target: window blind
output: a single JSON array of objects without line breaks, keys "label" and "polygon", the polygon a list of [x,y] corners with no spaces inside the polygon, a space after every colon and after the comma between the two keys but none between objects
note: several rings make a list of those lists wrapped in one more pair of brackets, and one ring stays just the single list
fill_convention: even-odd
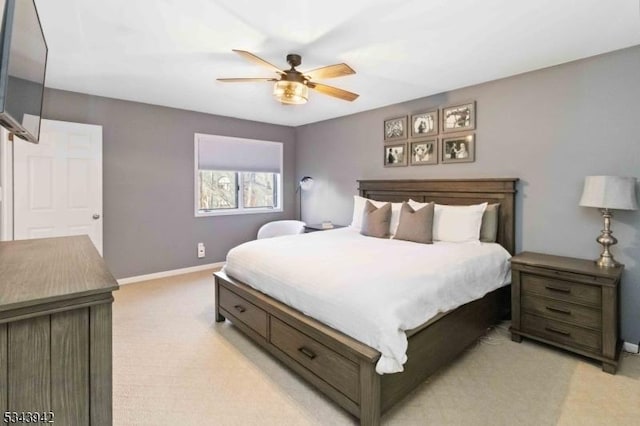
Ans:
[{"label": "window blind", "polygon": [[214,135],[198,135],[197,143],[198,157],[198,170],[220,170],[254,172],[281,173],[283,144],[279,142],[274,142]]}]

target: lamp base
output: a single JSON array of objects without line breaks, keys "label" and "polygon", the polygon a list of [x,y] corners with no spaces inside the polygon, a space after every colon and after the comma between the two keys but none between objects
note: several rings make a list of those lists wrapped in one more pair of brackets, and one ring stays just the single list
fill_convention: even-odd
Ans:
[{"label": "lamp base", "polygon": [[596,260],[595,261],[596,265],[601,268],[613,268],[620,267],[622,264],[616,261],[611,255],[607,256],[603,254]]},{"label": "lamp base", "polygon": [[610,251],[609,248],[617,243],[617,239],[613,237],[610,225],[611,221],[612,213],[609,209],[602,209],[602,213],[604,221],[604,228],[601,232],[601,235],[595,240],[603,246],[603,250],[600,256],[596,261],[596,265],[601,268],[613,268],[621,266],[621,264],[614,260],[613,256]]}]

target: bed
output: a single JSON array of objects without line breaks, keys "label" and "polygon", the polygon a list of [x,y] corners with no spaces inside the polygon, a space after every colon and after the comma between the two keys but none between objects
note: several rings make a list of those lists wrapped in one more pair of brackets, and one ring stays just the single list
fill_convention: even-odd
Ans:
[{"label": "bed", "polygon": [[[215,273],[216,321],[230,320],[235,326],[360,420],[361,425],[379,425],[381,414],[401,399],[439,368],[449,362],[486,332],[487,328],[507,314],[509,305],[509,286],[501,287],[478,299],[436,316],[407,331],[408,346],[406,352],[408,359],[401,373],[379,375],[375,367],[381,359],[381,352],[269,296],[222,272]],[[514,253],[515,189],[517,179],[414,180],[359,180],[359,192],[362,197],[383,201],[397,202],[411,199],[421,202],[434,201],[441,204],[466,205],[485,202],[500,203],[497,242],[510,253]]]}]

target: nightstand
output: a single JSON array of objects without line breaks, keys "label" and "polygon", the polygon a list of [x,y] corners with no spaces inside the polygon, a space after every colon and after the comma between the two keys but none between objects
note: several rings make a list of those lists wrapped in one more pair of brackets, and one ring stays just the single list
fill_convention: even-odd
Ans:
[{"label": "nightstand", "polygon": [[511,258],[512,270],[512,316],[511,337],[513,341],[520,342],[523,336],[555,346],[601,361],[603,371],[614,374],[617,368],[620,349],[619,338],[619,288],[623,267],[605,269],[597,267],[594,261],[528,252],[524,252]]},{"label": "nightstand", "polygon": [[320,231],[325,231],[335,229],[343,228],[346,226],[342,225],[338,225],[334,224],[331,228],[324,228],[322,224],[312,224],[308,225],[305,225],[304,233],[308,233]]}]

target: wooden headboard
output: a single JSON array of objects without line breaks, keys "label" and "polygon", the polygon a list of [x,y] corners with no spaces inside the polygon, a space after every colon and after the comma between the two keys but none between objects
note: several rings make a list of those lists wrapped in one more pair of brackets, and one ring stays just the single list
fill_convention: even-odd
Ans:
[{"label": "wooden headboard", "polygon": [[439,204],[462,205],[476,204],[485,202],[492,203],[500,203],[497,242],[513,255],[515,251],[515,197],[518,178],[488,178],[484,179],[445,179],[423,180],[358,180],[360,196],[380,201],[400,202],[412,199],[419,202],[435,202]]}]

